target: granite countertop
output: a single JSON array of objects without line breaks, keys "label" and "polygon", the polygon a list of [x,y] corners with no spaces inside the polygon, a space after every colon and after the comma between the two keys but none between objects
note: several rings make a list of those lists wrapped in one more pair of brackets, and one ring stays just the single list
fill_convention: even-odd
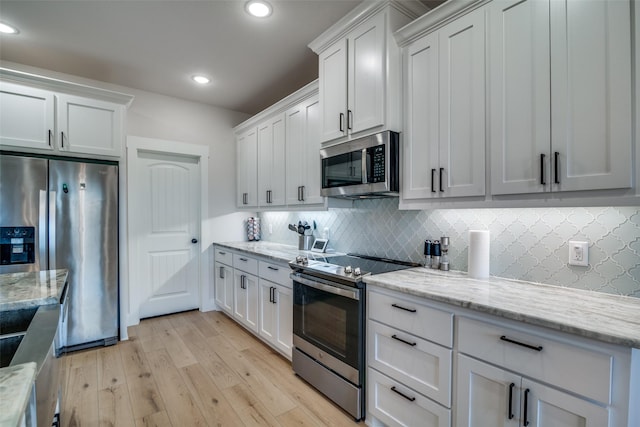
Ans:
[{"label": "granite countertop", "polygon": [[67,279],[68,273],[67,269],[61,269],[57,270],[52,270],[36,272],[16,273],[0,274],[0,311],[15,310],[57,303],[59,302]]},{"label": "granite countertop", "polygon": [[6,367],[0,369],[0,427],[16,427],[20,425],[21,418],[27,408],[36,373],[36,363],[31,362],[13,366]]},{"label": "granite countertop", "polygon": [[244,242],[228,242],[214,243],[214,246],[224,247],[233,250],[245,253],[249,255],[258,255],[269,259],[273,261],[287,263],[300,255],[306,256],[310,259],[317,257],[324,257],[338,254],[336,253],[320,253],[308,251],[297,250],[297,246],[283,244],[264,241]]},{"label": "granite countertop", "polygon": [[412,295],[534,325],[541,326],[605,342],[629,347],[640,348],[640,299],[596,292],[494,277],[487,280],[470,279],[465,272],[444,272],[422,268],[415,268],[371,276],[366,279],[367,284],[374,285]]}]

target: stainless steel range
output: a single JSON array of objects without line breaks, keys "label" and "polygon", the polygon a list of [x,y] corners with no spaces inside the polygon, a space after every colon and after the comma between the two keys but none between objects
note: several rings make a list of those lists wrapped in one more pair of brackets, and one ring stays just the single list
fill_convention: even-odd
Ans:
[{"label": "stainless steel range", "polygon": [[299,256],[288,264],[294,271],[290,276],[293,280],[293,370],[304,379],[358,420],[364,418],[365,330],[365,284],[367,276],[392,271],[420,266],[420,264],[354,254],[311,259]]}]

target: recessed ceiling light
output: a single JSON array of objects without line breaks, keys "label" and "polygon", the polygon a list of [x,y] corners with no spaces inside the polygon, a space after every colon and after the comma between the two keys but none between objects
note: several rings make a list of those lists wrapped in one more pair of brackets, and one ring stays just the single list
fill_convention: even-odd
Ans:
[{"label": "recessed ceiling light", "polygon": [[264,0],[249,0],[245,5],[245,10],[253,16],[262,18],[271,15],[272,11],[272,6]]},{"label": "recessed ceiling light", "polygon": [[16,28],[2,22],[0,22],[0,33],[9,34],[16,34],[19,32]]},{"label": "recessed ceiling light", "polygon": [[194,81],[200,84],[205,84],[210,83],[210,79],[204,76],[200,75],[194,75],[192,78]]}]

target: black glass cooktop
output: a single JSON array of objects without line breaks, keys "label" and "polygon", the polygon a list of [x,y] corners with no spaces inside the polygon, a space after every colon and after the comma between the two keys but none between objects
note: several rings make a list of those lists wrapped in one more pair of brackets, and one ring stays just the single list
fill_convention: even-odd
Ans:
[{"label": "black glass cooktop", "polygon": [[314,257],[315,261],[323,262],[323,263],[341,266],[343,267],[350,266],[354,269],[359,267],[363,274],[367,273],[378,274],[421,266],[421,264],[404,261],[395,260],[350,253],[351,254],[325,257]]}]

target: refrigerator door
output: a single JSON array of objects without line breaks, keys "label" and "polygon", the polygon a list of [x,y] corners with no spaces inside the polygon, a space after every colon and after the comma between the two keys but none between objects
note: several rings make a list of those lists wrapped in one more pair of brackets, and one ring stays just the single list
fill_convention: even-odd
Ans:
[{"label": "refrigerator door", "polygon": [[50,245],[49,260],[51,268],[67,268],[69,272],[69,310],[66,348],[71,350],[96,345],[116,344],[118,333],[118,170],[117,165],[56,160],[50,160],[49,183],[51,205],[50,212]]},{"label": "refrigerator door", "polygon": [[[46,159],[17,156],[2,153],[0,157],[0,227],[6,228],[25,227],[33,227],[34,262],[30,263],[11,264],[6,252],[2,254],[3,261],[0,265],[0,274],[9,273],[48,270],[47,259],[47,163]],[[14,240],[12,245],[11,236],[2,232],[2,252],[19,251],[18,241]]]}]

